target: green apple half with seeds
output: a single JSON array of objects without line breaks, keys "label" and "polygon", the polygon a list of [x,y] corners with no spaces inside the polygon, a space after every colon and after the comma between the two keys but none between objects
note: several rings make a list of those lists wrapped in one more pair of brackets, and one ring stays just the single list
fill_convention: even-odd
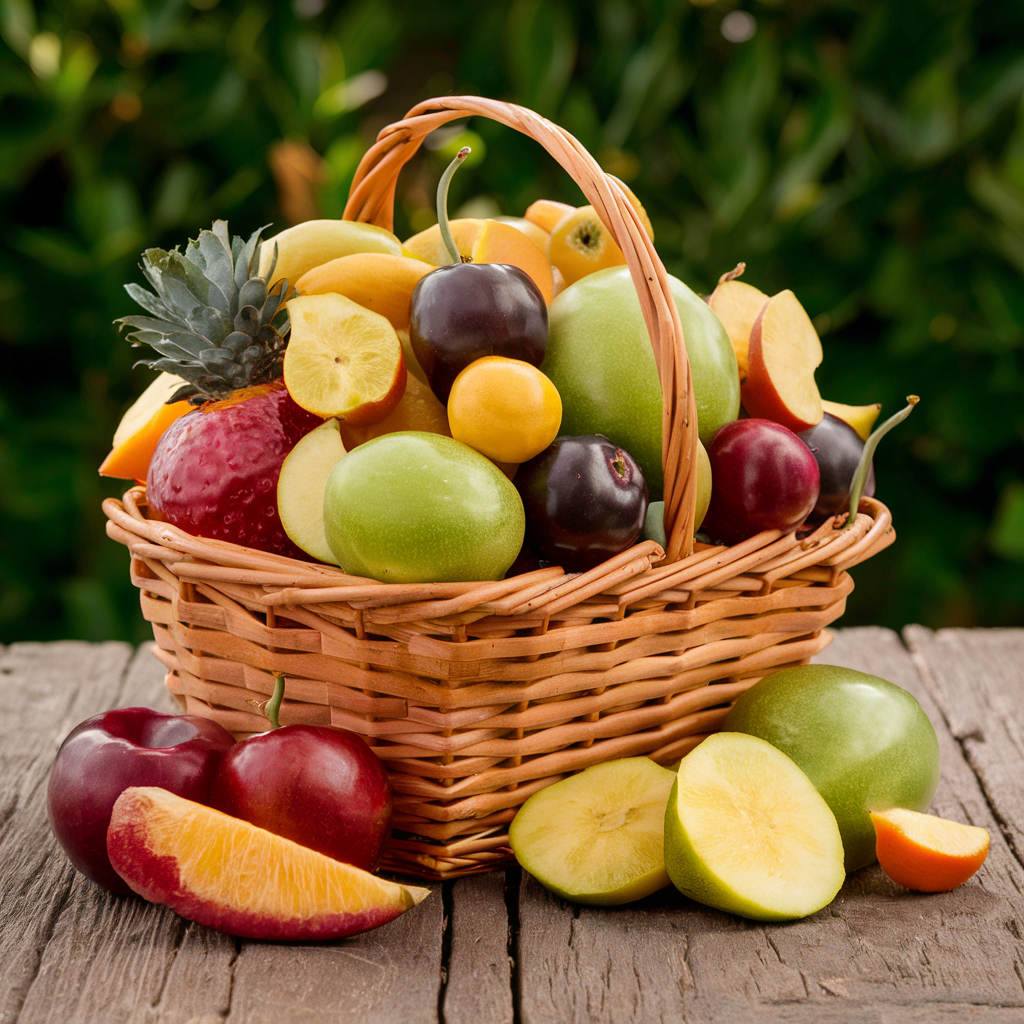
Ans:
[{"label": "green apple half with seeds", "polygon": [[665,865],[672,881],[682,893],[705,905],[757,920],[780,921],[806,917],[830,903],[844,883],[843,848],[835,816],[807,777],[790,758],[763,740],[741,733],[713,733],[681,760],[666,810],[665,831]]},{"label": "green apple half with seeds", "polygon": [[519,810],[509,830],[509,842],[520,864],[548,889],[569,900],[587,904],[616,905],[642,898],[669,884],[664,861],[665,806],[676,775],[645,757],[633,757],[598,764],[533,794]]},{"label": "green apple half with seeds", "polygon": [[336,463],[345,456],[346,450],[340,436],[339,421],[331,418],[305,435],[285,458],[281,468],[277,491],[278,509],[286,535],[302,550],[322,562],[338,564],[327,542],[324,524],[324,497],[327,480]]}]

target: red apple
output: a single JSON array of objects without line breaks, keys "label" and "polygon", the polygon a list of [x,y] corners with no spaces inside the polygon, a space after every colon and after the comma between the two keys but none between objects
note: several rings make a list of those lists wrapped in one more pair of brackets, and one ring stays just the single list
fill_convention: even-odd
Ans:
[{"label": "red apple", "polygon": [[713,539],[733,544],[767,529],[792,530],[802,524],[816,504],[820,485],[819,467],[809,448],[796,434],[778,423],[764,419],[740,419],[724,425],[715,434],[708,449],[712,481],[711,499],[701,529]]},{"label": "red apple", "polygon": [[360,736],[345,730],[317,726],[291,725],[273,729],[238,743],[222,760],[211,790],[211,806],[334,859],[371,871],[376,867],[390,833],[392,805],[391,789],[384,766]]},{"label": "red apple", "polygon": [[822,400],[813,374],[823,357],[821,344],[812,322],[792,291],[786,290],[774,296],[764,304],[751,330],[749,341],[747,378],[741,389],[742,404],[750,416],[773,420],[796,432],[805,430],[819,422],[823,416]]},{"label": "red apple", "polygon": [[211,778],[222,755],[234,745],[234,737],[217,723],[195,716],[174,716],[138,706],[109,711],[86,720],[73,729],[59,749],[48,783],[48,812],[52,830],[74,866],[92,880],[114,892],[128,895],[131,890],[111,866],[107,851],[106,836],[113,805],[124,789],[134,786],[157,786],[198,803],[208,803]]}]

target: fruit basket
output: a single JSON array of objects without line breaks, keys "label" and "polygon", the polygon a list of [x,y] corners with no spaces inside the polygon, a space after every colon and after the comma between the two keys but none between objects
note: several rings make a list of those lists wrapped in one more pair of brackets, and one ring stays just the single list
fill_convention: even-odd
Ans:
[{"label": "fruit basket", "polygon": [[890,513],[878,500],[863,498],[855,522],[843,530],[840,515],[807,532],[765,531],[728,547],[693,542],[696,495],[696,415],[683,334],[664,268],[626,195],[576,140],[546,119],[517,106],[472,96],[428,100],[382,132],[356,172],[345,217],[390,229],[397,176],[430,131],[469,115],[489,117],[533,137],[574,178],[622,250],[639,297],[662,384],[666,549],[645,540],[581,574],[550,567],[487,583],[384,584],[347,575],[339,569],[195,536],[149,516],[144,486],[104,503],[108,534],[128,547],[145,617],[151,622],[168,689],[187,712],[213,718],[240,737],[267,728],[255,704],[272,693],[277,672],[287,677],[281,722],[339,726],[362,734],[388,769],[394,792],[394,834],[382,867],[438,880],[496,868],[512,858],[506,831],[515,811],[532,793],[574,772],[612,758],[643,754],[670,765],[720,726],[734,699],[762,676],[781,667],[805,662],[830,642],[825,627],[841,615],[853,584],[847,570],[894,541]]}]

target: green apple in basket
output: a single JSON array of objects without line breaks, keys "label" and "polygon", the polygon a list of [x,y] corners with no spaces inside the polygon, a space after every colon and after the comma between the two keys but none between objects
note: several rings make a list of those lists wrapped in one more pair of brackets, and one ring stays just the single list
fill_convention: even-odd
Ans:
[{"label": "green apple in basket", "polygon": [[[601,433],[632,454],[641,466],[653,501],[662,496],[662,395],[653,352],[629,268],[616,267],[589,274],[561,292],[550,305],[548,346],[541,368],[557,387],[563,403],[562,433],[575,435]],[[679,279],[668,278],[682,324],[693,381],[700,440],[706,445],[719,427],[739,416],[740,387],[735,353],[724,326],[708,305]]]}]

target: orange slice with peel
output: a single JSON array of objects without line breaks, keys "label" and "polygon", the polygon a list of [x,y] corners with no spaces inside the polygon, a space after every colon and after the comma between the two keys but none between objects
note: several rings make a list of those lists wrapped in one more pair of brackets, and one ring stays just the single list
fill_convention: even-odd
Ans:
[{"label": "orange slice with peel", "polygon": [[386,317],[397,330],[408,329],[412,293],[420,279],[435,268],[424,261],[409,257],[383,253],[358,253],[337,258],[310,270],[296,282],[296,291],[301,295],[320,294],[334,292],[345,296],[360,305]]},{"label": "orange slice with peel", "polygon": [[870,813],[876,835],[876,852],[880,866],[891,879],[904,887],[921,892],[941,892],[953,889],[971,877],[986,859],[990,843],[989,833],[985,829],[905,809],[895,808]]},{"label": "orange slice with peel", "polygon": [[173,421],[193,408],[187,400],[167,404],[167,400],[186,382],[180,377],[164,372],[153,381],[126,412],[115,432],[112,449],[99,468],[99,475],[123,479],[145,480],[153,452],[159,439]]},{"label": "orange slice with peel", "polygon": [[320,416],[342,418],[355,426],[376,422],[386,417],[397,405],[406,387],[407,373],[401,342],[388,319],[337,293],[293,297],[287,304],[291,325],[291,334],[284,361],[284,381],[294,401],[308,411]]},{"label": "orange slice with peel", "polygon": [[155,787],[130,787],[121,794],[114,805],[107,837],[107,849],[115,869],[134,891],[151,902],[162,903],[189,920],[236,936],[284,941],[326,940],[347,936],[384,924],[424,900],[430,890],[388,882],[356,867],[335,860],[251,824]]}]

